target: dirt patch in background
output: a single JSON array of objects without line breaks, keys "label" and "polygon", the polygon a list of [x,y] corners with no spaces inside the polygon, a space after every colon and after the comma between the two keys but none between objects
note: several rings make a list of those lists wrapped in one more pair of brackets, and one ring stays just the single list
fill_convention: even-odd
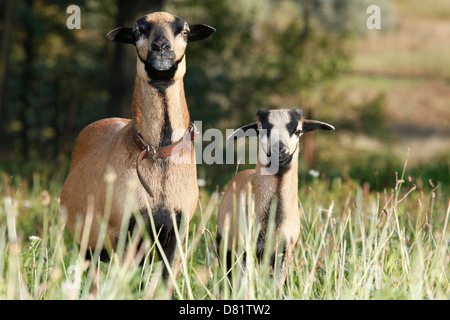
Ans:
[{"label": "dirt patch in background", "polygon": [[450,150],[450,13],[448,1],[432,1],[433,8],[428,8],[422,12],[417,8],[426,4],[412,1],[410,6],[401,1],[393,1],[393,25],[390,30],[370,30],[365,37],[357,41],[352,61],[352,71],[342,79],[342,83],[338,85],[344,90],[349,101],[357,102],[370,99],[380,94],[384,95],[384,109],[388,134],[382,143],[387,148],[399,156],[405,156],[410,148],[410,159],[411,163],[422,162]]}]

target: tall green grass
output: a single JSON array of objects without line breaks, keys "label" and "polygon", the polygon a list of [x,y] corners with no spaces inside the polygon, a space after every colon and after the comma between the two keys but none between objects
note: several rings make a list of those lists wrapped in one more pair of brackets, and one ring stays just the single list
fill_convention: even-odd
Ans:
[{"label": "tall green grass", "polygon": [[[438,185],[431,186],[408,178],[405,172],[392,175],[394,188],[374,192],[354,181],[314,179],[299,189],[299,203],[302,209],[300,238],[295,248],[286,283],[280,287],[272,274],[268,261],[258,264],[254,254],[258,229],[251,218],[246,227],[248,233],[244,235],[247,258],[242,260],[242,251],[233,256],[233,268],[229,272],[218,257],[218,249],[215,242],[216,228],[215,218],[221,197],[218,193],[201,192],[198,209],[193,220],[187,226],[187,238],[184,248],[180,236],[185,230],[177,234],[178,248],[181,257],[178,272],[172,269],[167,284],[160,276],[166,260],[158,254],[159,243],[151,241],[150,235],[145,233],[145,222],[138,220],[139,231],[144,233],[144,250],[136,251],[138,234],[128,235],[124,232],[119,242],[122,247],[128,242],[130,247],[125,254],[113,253],[111,262],[88,262],[84,259],[85,243],[81,230],[73,238],[68,232],[58,202],[60,188],[58,183],[47,190],[40,185],[39,176],[35,174],[33,186],[28,188],[24,180],[14,186],[6,175],[1,178],[0,211],[0,299],[271,299],[450,299],[449,268],[450,257],[448,223],[450,212],[450,195]],[[128,209],[126,217],[135,214]]]}]

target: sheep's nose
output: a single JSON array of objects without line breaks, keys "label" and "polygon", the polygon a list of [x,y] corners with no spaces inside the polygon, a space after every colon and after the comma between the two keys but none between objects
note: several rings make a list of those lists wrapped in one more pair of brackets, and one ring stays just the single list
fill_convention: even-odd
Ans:
[{"label": "sheep's nose", "polygon": [[283,143],[280,143],[279,148],[279,152],[280,156],[284,155],[289,154],[289,150],[286,145],[282,144]]},{"label": "sheep's nose", "polygon": [[275,143],[272,147],[272,152],[279,155],[280,158],[284,158],[285,156],[289,155],[289,149],[284,143],[278,142],[280,143]]},{"label": "sheep's nose", "polygon": [[155,38],[151,44],[151,50],[154,51],[163,53],[162,52],[172,51],[172,47],[169,40],[163,35],[161,35],[156,38]]}]

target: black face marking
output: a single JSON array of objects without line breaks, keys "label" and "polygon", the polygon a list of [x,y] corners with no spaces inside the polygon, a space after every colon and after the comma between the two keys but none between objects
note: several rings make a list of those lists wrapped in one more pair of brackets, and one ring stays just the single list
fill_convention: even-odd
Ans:
[{"label": "black face marking", "polygon": [[[275,173],[273,174],[277,177],[280,178],[291,168],[291,164],[293,157],[294,153],[295,155],[296,149],[294,152],[289,155],[289,156],[282,160],[279,160],[278,165],[278,171]],[[271,169],[272,163],[270,160],[267,165],[264,166]],[[270,158],[270,155],[267,156]]]},{"label": "black face marking", "polygon": [[[145,17],[140,19],[136,22],[136,24],[137,28],[133,30],[138,30],[141,34],[142,36],[149,37],[152,26],[151,23],[148,22]],[[136,42],[138,39],[139,38],[135,38]]]},{"label": "black face marking", "polygon": [[291,163],[293,156],[293,154],[291,154],[291,155],[281,162],[280,160],[279,165],[279,167],[277,172],[274,176],[281,177],[291,168]]},{"label": "black face marking", "polygon": [[[142,57],[137,49],[137,54],[140,61],[144,64],[146,72],[150,79],[150,84],[164,92],[172,83],[165,83],[159,80],[172,81],[178,69],[178,65],[184,59],[184,54],[179,60],[175,60],[175,54],[172,49],[162,52],[152,51],[152,45],[156,38],[164,36],[168,37],[171,32],[175,37],[187,27],[186,21],[176,16],[173,22],[168,23],[148,22],[146,16],[137,21],[133,30],[133,36],[136,43],[141,37],[145,37],[148,39],[149,45],[147,57]],[[160,63],[167,64],[167,70],[163,70],[159,67],[155,68],[155,59],[162,59],[163,62],[158,62]],[[153,39],[150,39],[150,34],[153,29]],[[135,35],[135,31],[139,31],[139,35]]]},{"label": "black face marking", "polygon": [[[268,121],[269,113],[268,111],[259,110],[257,115],[261,124],[262,128],[266,130],[267,137],[270,138],[271,131],[274,126]],[[278,169],[276,176],[280,177],[286,173],[290,168],[290,164],[293,157],[294,152],[290,156],[282,160],[283,161],[279,160]],[[286,125],[290,133],[293,134],[298,126],[299,116],[297,112],[294,110],[290,113],[291,121]],[[270,159],[271,155],[271,147],[267,151],[267,155]],[[272,164],[270,160],[266,167],[270,168]]]},{"label": "black face marking", "polygon": [[290,135],[293,135],[297,129],[300,119],[299,113],[295,110],[290,110],[289,114],[290,118],[290,120],[288,124],[286,124],[286,128]]},{"label": "black face marking", "polygon": [[[142,36],[146,36],[148,38],[152,29],[157,28],[156,32],[163,34],[165,29],[164,25],[157,25],[148,21],[145,16],[137,21],[134,30],[138,30]],[[190,30],[185,20],[175,16],[175,20],[167,24],[171,32],[175,37],[185,29]],[[137,41],[139,37],[136,37],[135,40]]]},{"label": "black face marking", "polygon": [[[294,155],[297,150],[298,146],[297,144],[296,147],[294,151],[287,157],[283,159],[279,159],[278,170],[274,175],[280,178],[291,168],[291,163]],[[269,163],[269,165],[270,167],[271,163]]]},{"label": "black face marking", "polygon": [[173,35],[176,36],[184,30],[187,25],[185,20],[182,19],[178,17],[175,17],[175,19],[172,23],[171,21],[170,25]]},{"label": "black face marking", "polygon": [[264,128],[266,131],[267,136],[270,137],[270,134],[273,127],[273,123],[272,125],[268,120],[269,114],[269,112],[260,110],[257,114],[263,130]]},{"label": "black face marking", "polygon": [[175,82],[171,80],[155,79],[156,80],[151,80],[148,82],[149,84],[150,85],[156,89],[157,89],[160,95],[165,95],[166,91],[166,90]]},{"label": "black face marking", "polygon": [[[174,82],[172,81],[177,71],[179,63],[183,60],[184,56],[184,55],[178,60],[173,64],[171,68],[165,71],[161,71],[154,69],[150,63],[146,60],[143,59],[139,54],[139,52],[137,52],[140,61],[144,64],[146,72],[150,79],[150,83],[151,85],[160,86],[160,85],[168,87],[171,83],[162,84],[160,80],[169,81]],[[156,82],[154,83],[151,82],[155,80]]]}]

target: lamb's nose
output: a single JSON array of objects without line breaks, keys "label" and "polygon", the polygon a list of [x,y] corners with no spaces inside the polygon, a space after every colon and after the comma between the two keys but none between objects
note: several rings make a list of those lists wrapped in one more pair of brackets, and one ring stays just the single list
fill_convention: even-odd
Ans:
[{"label": "lamb's nose", "polygon": [[289,150],[287,146],[283,143],[279,142],[280,143],[275,143],[272,147],[272,152],[279,155],[280,159],[281,158],[289,154]]},{"label": "lamb's nose", "polygon": [[285,145],[281,143],[279,145],[279,152],[280,156],[284,155],[289,153],[289,150],[286,145]]},{"label": "lamb's nose", "polygon": [[151,50],[153,51],[160,52],[164,52],[171,51],[172,49],[170,42],[164,35],[161,35],[156,38],[153,41],[151,45]]}]

